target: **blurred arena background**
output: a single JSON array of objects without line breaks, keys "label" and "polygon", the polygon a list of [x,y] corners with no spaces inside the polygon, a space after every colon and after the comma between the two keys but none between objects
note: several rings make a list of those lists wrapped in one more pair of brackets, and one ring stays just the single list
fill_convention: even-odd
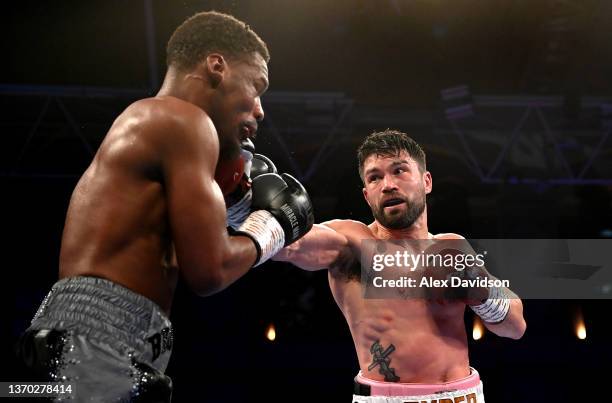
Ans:
[{"label": "blurred arena background", "polygon": [[[395,127],[412,135],[426,150],[435,188],[428,201],[431,232],[458,232],[470,238],[612,238],[612,29],[612,3],[604,0],[456,0],[295,0],[171,1],[17,1],[3,5],[0,52],[0,179],[2,186],[3,261],[2,381],[20,380],[11,350],[56,277],[60,238],[71,192],[115,117],[132,101],[155,94],[165,71],[165,45],[173,29],[187,17],[199,11],[214,9],[232,14],[250,24],[268,44],[271,53],[270,88],[262,100],[266,115],[256,143],[257,151],[270,157],[280,170],[295,174],[306,186],[314,202],[317,223],[332,218],[350,218],[370,223],[371,214],[362,196],[355,155],[357,145],[372,131]],[[351,401],[352,379],[358,368],[349,330],[329,291],[326,272],[309,273],[287,265],[267,262],[218,295],[201,299],[180,283],[171,317],[177,334],[168,374],[173,378],[175,402],[244,402],[253,400],[327,402]],[[477,341],[470,337],[470,361],[481,373],[488,402],[574,402],[593,396],[609,401],[598,382],[612,358],[612,332],[607,325],[611,304],[609,300],[524,300],[527,334],[517,342],[487,333]],[[472,336],[473,316],[466,312],[466,323]]]}]

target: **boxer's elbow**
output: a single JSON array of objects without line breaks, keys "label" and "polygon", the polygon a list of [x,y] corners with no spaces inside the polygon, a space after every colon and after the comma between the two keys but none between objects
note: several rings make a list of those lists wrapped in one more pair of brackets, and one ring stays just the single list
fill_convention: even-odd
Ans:
[{"label": "boxer's elbow", "polygon": [[506,324],[502,323],[502,334],[498,335],[516,340],[518,340],[522,338],[526,331],[527,326],[522,313],[522,304],[519,309],[515,306],[515,311],[513,312],[511,307],[511,310],[509,316],[506,320]]},{"label": "boxer's elbow", "polygon": [[210,277],[203,281],[196,283],[191,284],[190,286],[193,292],[201,297],[205,297],[210,296],[217,293],[221,291],[225,288],[221,275],[217,277]]},{"label": "boxer's elbow", "polygon": [[517,321],[511,332],[511,335],[507,337],[514,339],[514,340],[518,340],[522,338],[526,331],[527,326],[525,321],[521,316]]},{"label": "boxer's elbow", "polygon": [[191,290],[199,296],[209,296],[223,290],[223,275],[219,269],[220,265],[207,265],[205,266],[199,266],[183,267],[181,268],[184,279]]},{"label": "boxer's elbow", "polygon": [[257,258],[256,251],[250,238],[242,237],[239,242],[220,243],[207,258],[205,268],[200,272],[199,285],[197,293],[202,296],[207,296],[222,291],[248,272]]},{"label": "boxer's elbow", "polygon": [[523,315],[523,306],[522,302],[519,298],[515,298],[511,300],[510,313],[513,317],[513,333],[511,338],[517,340],[523,337],[525,333],[527,327],[526,322]]},{"label": "boxer's elbow", "polygon": [[517,320],[510,320],[509,321],[510,317],[499,324],[489,324],[485,323],[485,325],[490,331],[498,336],[511,339],[518,340],[522,338],[526,330],[526,324],[523,319]]}]

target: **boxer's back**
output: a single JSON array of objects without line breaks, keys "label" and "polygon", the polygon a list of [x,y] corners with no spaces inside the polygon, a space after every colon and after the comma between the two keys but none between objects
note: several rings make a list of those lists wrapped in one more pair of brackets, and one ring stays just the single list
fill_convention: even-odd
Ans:
[{"label": "boxer's back", "polygon": [[169,310],[176,282],[176,269],[170,266],[171,246],[163,181],[162,161],[155,137],[159,130],[152,127],[159,118],[154,115],[166,113],[168,102],[181,102],[156,98],[139,101],[127,108],[116,120],[105,138],[91,164],[79,181],[72,195],[64,229],[60,258],[60,277],[86,275],[107,278],[151,299],[165,310]]},{"label": "boxer's back", "polygon": [[[399,378],[399,382],[436,383],[469,376],[468,346],[463,315],[466,306],[459,302],[442,305],[437,303],[417,298],[377,299],[364,299],[360,279],[354,276],[356,269],[342,270],[338,267],[329,270],[330,287],[336,301],[347,321],[355,344],[361,370],[368,379],[385,380],[385,371],[389,381],[393,373]],[[353,256],[357,257],[353,262],[358,264],[361,241],[365,239],[374,239],[374,235],[367,226],[357,221],[332,221],[329,226],[347,237]],[[384,363],[387,358],[393,372],[385,370]]]}]

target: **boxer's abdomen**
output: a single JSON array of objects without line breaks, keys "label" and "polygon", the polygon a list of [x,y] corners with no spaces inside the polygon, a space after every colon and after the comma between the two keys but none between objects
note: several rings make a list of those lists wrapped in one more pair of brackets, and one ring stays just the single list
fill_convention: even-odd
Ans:
[{"label": "boxer's abdomen", "polygon": [[[167,313],[169,309],[176,283],[176,269],[168,269],[168,253],[171,248],[166,204],[163,185],[144,173],[140,174],[125,168],[131,162],[122,160],[123,156],[112,156],[110,151],[106,151],[106,157],[97,157],[80,180],[73,194],[68,211],[62,241],[60,257],[60,278],[79,276],[94,276],[111,280],[154,301]],[[130,160],[131,156],[126,155],[124,159]]]},{"label": "boxer's abdomen", "polygon": [[446,382],[469,375],[469,365],[467,339],[463,317],[464,304],[458,304],[441,306],[419,299],[397,300],[362,300],[359,304],[348,304],[353,307],[352,312],[345,312],[355,343],[361,370],[365,376],[371,379],[410,383],[435,383]]}]

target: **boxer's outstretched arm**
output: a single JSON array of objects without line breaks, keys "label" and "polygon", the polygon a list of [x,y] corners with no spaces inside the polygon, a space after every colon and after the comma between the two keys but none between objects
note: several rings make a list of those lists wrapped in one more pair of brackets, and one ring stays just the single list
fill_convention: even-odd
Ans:
[{"label": "boxer's outstretched arm", "polygon": [[243,236],[229,237],[226,228],[226,210],[222,193],[214,178],[219,149],[217,134],[211,121],[201,110],[190,105],[180,105],[177,111],[161,109],[152,128],[160,155],[169,215],[169,222],[176,251],[177,260],[183,276],[192,289],[200,295],[209,295],[225,288],[246,273],[256,260],[257,252],[252,240]]},{"label": "boxer's outstretched arm", "polygon": [[302,238],[294,243],[284,248],[272,258],[272,260],[289,262],[303,269],[312,271],[324,269],[331,267],[338,259],[341,253],[348,248],[348,241],[346,236],[323,224],[315,224],[311,230]]}]

